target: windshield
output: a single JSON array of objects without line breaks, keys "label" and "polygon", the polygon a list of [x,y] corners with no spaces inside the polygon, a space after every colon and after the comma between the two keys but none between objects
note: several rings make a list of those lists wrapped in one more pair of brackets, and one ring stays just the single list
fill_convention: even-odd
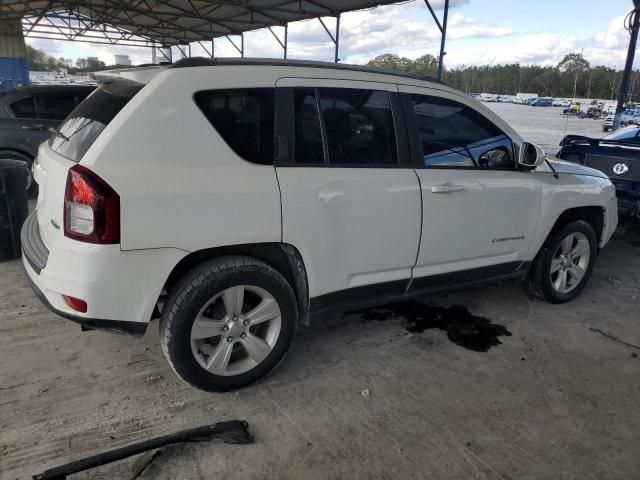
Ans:
[{"label": "windshield", "polygon": [[618,141],[627,140],[631,140],[636,138],[640,128],[636,126],[627,126],[629,127],[622,128],[608,135],[603,138],[605,140],[614,140]]},{"label": "windshield", "polygon": [[137,93],[142,89],[143,85],[132,82],[119,81],[106,84],[97,89],[73,110],[55,133],[51,137],[49,141],[50,148],[59,154],[75,162],[79,162],[86,152],[95,141],[105,128],[129,101]]}]

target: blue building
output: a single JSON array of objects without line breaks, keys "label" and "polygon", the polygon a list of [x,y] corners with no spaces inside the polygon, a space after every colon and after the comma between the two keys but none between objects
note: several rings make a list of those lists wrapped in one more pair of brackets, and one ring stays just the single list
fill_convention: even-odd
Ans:
[{"label": "blue building", "polygon": [[28,84],[29,78],[26,56],[26,49],[20,20],[4,20],[0,22],[0,90]]}]

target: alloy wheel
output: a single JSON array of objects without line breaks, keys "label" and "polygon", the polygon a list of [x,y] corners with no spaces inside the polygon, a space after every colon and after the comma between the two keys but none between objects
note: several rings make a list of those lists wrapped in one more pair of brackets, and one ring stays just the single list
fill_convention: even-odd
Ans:
[{"label": "alloy wheel", "polygon": [[223,376],[239,375],[248,371],[260,364],[272,351],[280,335],[282,321],[279,305],[273,296],[264,289],[249,285],[239,285],[228,288],[214,296],[203,305],[194,322],[191,331],[191,349],[198,364],[212,374]]},{"label": "alloy wheel", "polygon": [[588,269],[591,253],[589,241],[583,233],[577,232],[569,234],[561,241],[553,255],[550,268],[551,283],[554,289],[559,293],[564,294],[572,291],[581,283]]}]

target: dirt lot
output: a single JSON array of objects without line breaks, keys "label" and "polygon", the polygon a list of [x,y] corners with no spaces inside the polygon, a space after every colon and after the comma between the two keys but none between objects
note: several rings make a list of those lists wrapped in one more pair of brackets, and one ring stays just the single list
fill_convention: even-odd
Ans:
[{"label": "dirt lot", "polygon": [[[172,373],[159,350],[157,324],[152,324],[143,340],[95,332],[81,333],[79,327],[46,311],[31,293],[18,261],[0,263],[0,479],[28,478],[46,468],[160,434],[229,419],[247,419],[257,443],[247,446],[224,445],[218,442],[169,447],[143,472],[141,479],[285,478],[296,479],[388,478],[487,479],[636,479],[640,468],[640,316],[640,227],[633,225],[624,225],[598,259],[593,279],[579,300],[556,307],[530,298],[521,284],[498,284],[426,299],[432,305],[461,305],[503,327],[511,334],[498,337],[502,343],[485,352],[475,352],[452,342],[441,328],[412,334],[401,316],[351,314],[332,318],[302,331],[285,361],[273,375],[254,387],[228,394],[205,394],[185,386]],[[72,477],[90,479],[130,479],[134,459]],[[530,107],[500,104],[506,118]],[[551,115],[555,109],[540,109],[536,115]],[[585,125],[597,125],[593,120],[574,120]],[[526,123],[519,129],[527,136]]]}]

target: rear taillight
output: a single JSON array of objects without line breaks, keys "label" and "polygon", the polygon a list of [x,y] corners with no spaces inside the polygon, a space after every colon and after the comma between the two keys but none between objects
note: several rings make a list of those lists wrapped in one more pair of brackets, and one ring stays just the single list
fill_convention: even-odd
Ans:
[{"label": "rear taillight", "polygon": [[64,208],[64,236],[87,243],[106,244],[120,243],[120,200],[118,194],[103,180],[90,170],[80,165],[76,165],[69,170],[66,184]]}]

